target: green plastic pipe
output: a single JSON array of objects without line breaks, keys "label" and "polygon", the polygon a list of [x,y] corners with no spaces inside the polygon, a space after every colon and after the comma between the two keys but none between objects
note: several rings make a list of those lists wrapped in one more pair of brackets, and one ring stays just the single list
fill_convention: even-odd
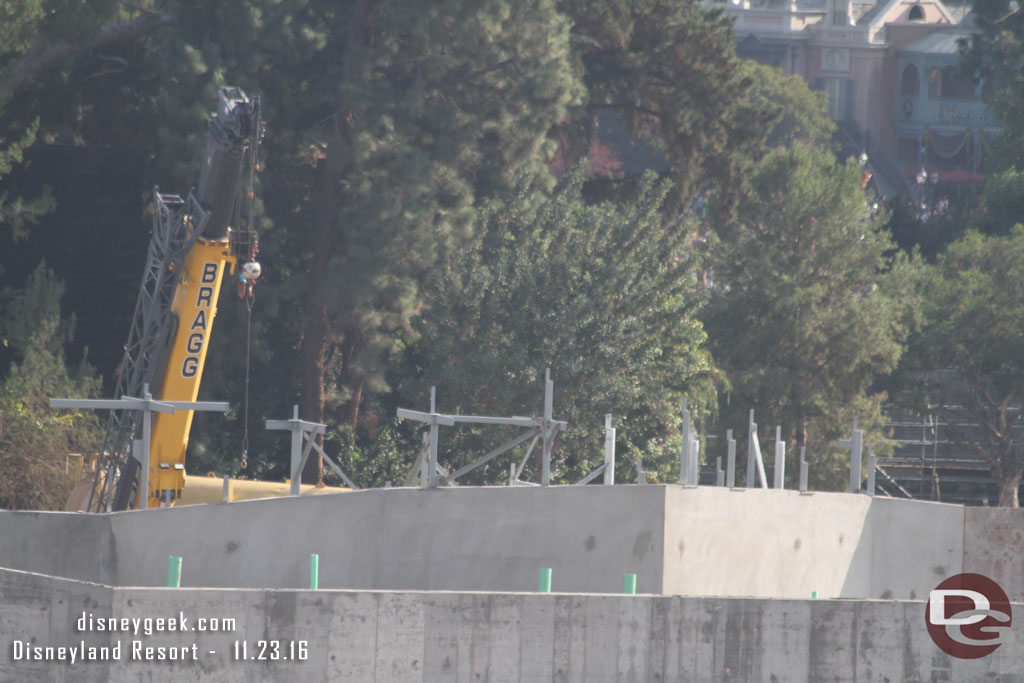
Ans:
[{"label": "green plastic pipe", "polygon": [[310,557],[310,590],[318,590],[319,578],[319,559],[318,554],[313,553]]},{"label": "green plastic pipe", "polygon": [[547,593],[551,593],[552,573],[552,568],[542,568],[539,572],[538,592]]},{"label": "green plastic pipe", "polygon": [[170,556],[168,564],[167,581],[167,587],[180,588],[180,584],[182,563],[182,558],[177,556]]},{"label": "green plastic pipe", "polygon": [[623,593],[628,594],[636,594],[637,579],[636,574],[624,574],[623,579]]}]

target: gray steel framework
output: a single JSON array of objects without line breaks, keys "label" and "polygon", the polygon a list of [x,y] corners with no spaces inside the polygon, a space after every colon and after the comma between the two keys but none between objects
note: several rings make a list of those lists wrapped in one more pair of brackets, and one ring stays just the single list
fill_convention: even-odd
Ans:
[{"label": "gray steel framework", "polygon": [[116,412],[131,416],[133,424],[139,413],[142,413],[142,438],[134,441],[130,459],[136,462],[135,467],[141,469],[140,491],[148,491],[148,480],[150,460],[150,442],[152,418],[152,412],[173,414],[178,410],[207,411],[226,412],[229,408],[228,403],[218,402],[154,401],[148,384],[144,384],[142,398],[125,395],[114,400],[96,399],[50,399],[50,407],[58,409],[77,409],[110,410],[112,414]]},{"label": "gray steel framework", "polygon": [[[429,413],[399,408],[397,412],[397,418],[414,420],[430,425],[429,437],[425,439],[424,447],[406,481],[407,485],[412,485],[419,473],[422,487],[435,487],[441,484],[456,485],[457,479],[528,440],[532,441],[518,469],[511,472],[510,483],[523,485],[518,479],[537,441],[542,442],[542,457],[540,485],[547,486],[550,482],[550,461],[554,440],[558,433],[567,430],[567,422],[553,420],[553,382],[547,369],[545,375],[544,416],[539,418],[446,415],[436,412],[436,389],[431,387],[431,407]],[[524,427],[526,431],[511,439],[470,463],[449,474],[438,464],[438,429],[439,425],[452,426],[458,423],[467,424],[483,424]]]},{"label": "gray steel framework", "polygon": [[[162,365],[175,332],[175,318],[171,313],[171,306],[178,282],[179,273],[187,253],[204,231],[209,218],[192,193],[185,201],[179,195],[161,194],[154,188],[154,221],[147,261],[123,358],[114,398],[139,395],[146,383],[159,396]],[[139,460],[127,457],[137,425],[138,411],[115,407],[110,413],[103,443],[101,461],[96,473],[96,481],[90,496],[88,511],[100,512],[130,507]]]}]

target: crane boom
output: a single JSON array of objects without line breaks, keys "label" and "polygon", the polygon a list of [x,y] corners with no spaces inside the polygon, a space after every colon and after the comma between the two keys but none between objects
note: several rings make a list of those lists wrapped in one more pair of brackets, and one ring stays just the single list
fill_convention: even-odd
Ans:
[{"label": "crane boom", "polygon": [[[243,259],[250,278],[258,277],[259,267],[254,262],[259,243],[255,231],[232,230],[229,226],[238,204],[247,162],[254,169],[262,128],[259,98],[249,99],[240,88],[221,88],[217,108],[210,120],[206,155],[198,186],[186,199],[154,190],[154,223],[148,256],[114,398],[140,395],[146,383],[157,399],[194,401],[197,397],[223,275]],[[193,411],[179,411],[154,422],[150,447],[149,491],[138,497],[140,462],[132,453],[138,425],[134,411],[111,411],[104,440],[103,458],[97,472],[87,509],[96,512],[170,504],[182,494],[185,456]]]}]

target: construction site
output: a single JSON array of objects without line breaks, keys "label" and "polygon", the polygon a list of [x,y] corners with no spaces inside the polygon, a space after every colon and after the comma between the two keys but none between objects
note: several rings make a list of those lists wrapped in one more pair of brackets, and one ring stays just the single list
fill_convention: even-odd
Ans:
[{"label": "construction site", "polygon": [[[737,462],[736,441],[728,433],[726,461],[705,459],[685,401],[678,484],[647,484],[639,467],[635,484],[616,483],[613,416],[605,417],[605,460],[575,485],[554,485],[551,453],[567,422],[556,419],[550,370],[545,377],[543,414],[535,418],[441,414],[432,392],[429,412],[398,408],[397,418],[423,424],[423,445],[405,482],[360,490],[321,446],[326,425],[301,419],[297,405],[289,419],[266,420],[265,428],[290,435],[288,482],[257,482],[186,475],[185,458],[195,411],[227,412],[228,403],[197,400],[219,291],[226,276],[237,277],[239,296],[248,301],[261,272],[258,234],[231,219],[263,133],[259,101],[236,88],[223,88],[210,127],[207,155],[197,188],[186,197],[155,193],[153,235],[113,400],[52,397],[53,410],[110,411],[101,454],[76,465],[81,475],[64,512],[0,511],[0,682],[196,681],[507,682],[871,682],[979,681],[1024,682],[1024,642],[1009,629],[984,656],[954,656],[937,646],[926,611],[937,585],[961,574],[978,574],[998,583],[1012,605],[1024,603],[1024,517],[1019,509],[989,508],[979,463],[939,458],[939,422],[901,424],[899,456],[880,466],[856,423],[841,447],[849,451],[849,489],[843,493],[810,491],[805,453],[798,454],[798,488],[786,489],[786,447],[776,430],[775,457],[766,470],[751,410],[746,457]],[[492,425],[523,430],[495,449],[450,472],[438,462],[439,429],[459,424]],[[459,478],[528,442],[524,457],[509,464],[507,486],[460,486]],[[335,489],[300,484],[308,458],[321,458],[346,485]],[[939,498],[941,477],[952,502],[900,499],[893,493]],[[524,466],[536,461],[536,481],[523,481]],[[250,172],[244,196],[254,196]]]},{"label": "construction site", "polygon": [[[0,511],[0,632],[5,640],[0,675],[2,681],[338,681],[1024,681],[1024,646],[1011,636],[993,655],[972,660],[950,657],[936,647],[925,628],[927,594],[944,578],[963,572],[983,573],[1000,583],[1014,604],[1024,601],[1024,534],[1019,511],[889,499],[858,494],[672,485],[394,488],[99,514]],[[169,561],[178,558],[178,587],[168,587]],[[126,628],[97,630],[106,619]]]}]

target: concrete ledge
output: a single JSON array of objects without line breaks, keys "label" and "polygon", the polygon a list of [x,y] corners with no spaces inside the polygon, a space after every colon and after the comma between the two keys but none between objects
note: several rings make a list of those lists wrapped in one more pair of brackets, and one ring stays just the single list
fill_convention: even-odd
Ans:
[{"label": "concrete ledge", "polygon": [[[381,683],[443,683],[447,681],[587,682],[712,681],[776,682],[836,681],[857,682],[1024,680],[1024,644],[1013,639],[991,656],[971,661],[946,658],[931,642],[924,626],[923,601],[769,600],[764,599],[461,592],[331,591],[113,588],[0,569],[0,681],[156,681],[233,682],[294,680]],[[83,611],[96,616],[136,619],[184,616],[192,629],[200,618],[234,619],[229,630],[138,633],[79,632],[76,624]],[[14,639],[43,647],[76,645],[84,639],[90,645],[121,648],[116,661],[76,663],[13,661]],[[197,661],[134,661],[131,656],[147,647],[190,650],[195,643]],[[250,658],[272,650],[260,646],[260,640],[276,640],[279,654],[307,653],[304,661],[237,661],[234,656],[243,641]]]},{"label": "concrete ledge", "polygon": [[308,586],[309,554],[320,555],[320,587],[341,589],[530,591],[536,588],[539,569],[552,567],[554,591],[618,593],[625,573],[637,574],[639,591],[660,594],[804,598],[816,591],[819,598],[912,598],[925,595],[944,577],[962,571],[964,550],[964,507],[833,493],[802,494],[792,491],[621,485],[573,487],[462,487],[433,490],[386,489],[98,515],[0,512],[0,566],[117,586],[163,586],[168,555],[183,557],[183,587],[302,588]]}]

